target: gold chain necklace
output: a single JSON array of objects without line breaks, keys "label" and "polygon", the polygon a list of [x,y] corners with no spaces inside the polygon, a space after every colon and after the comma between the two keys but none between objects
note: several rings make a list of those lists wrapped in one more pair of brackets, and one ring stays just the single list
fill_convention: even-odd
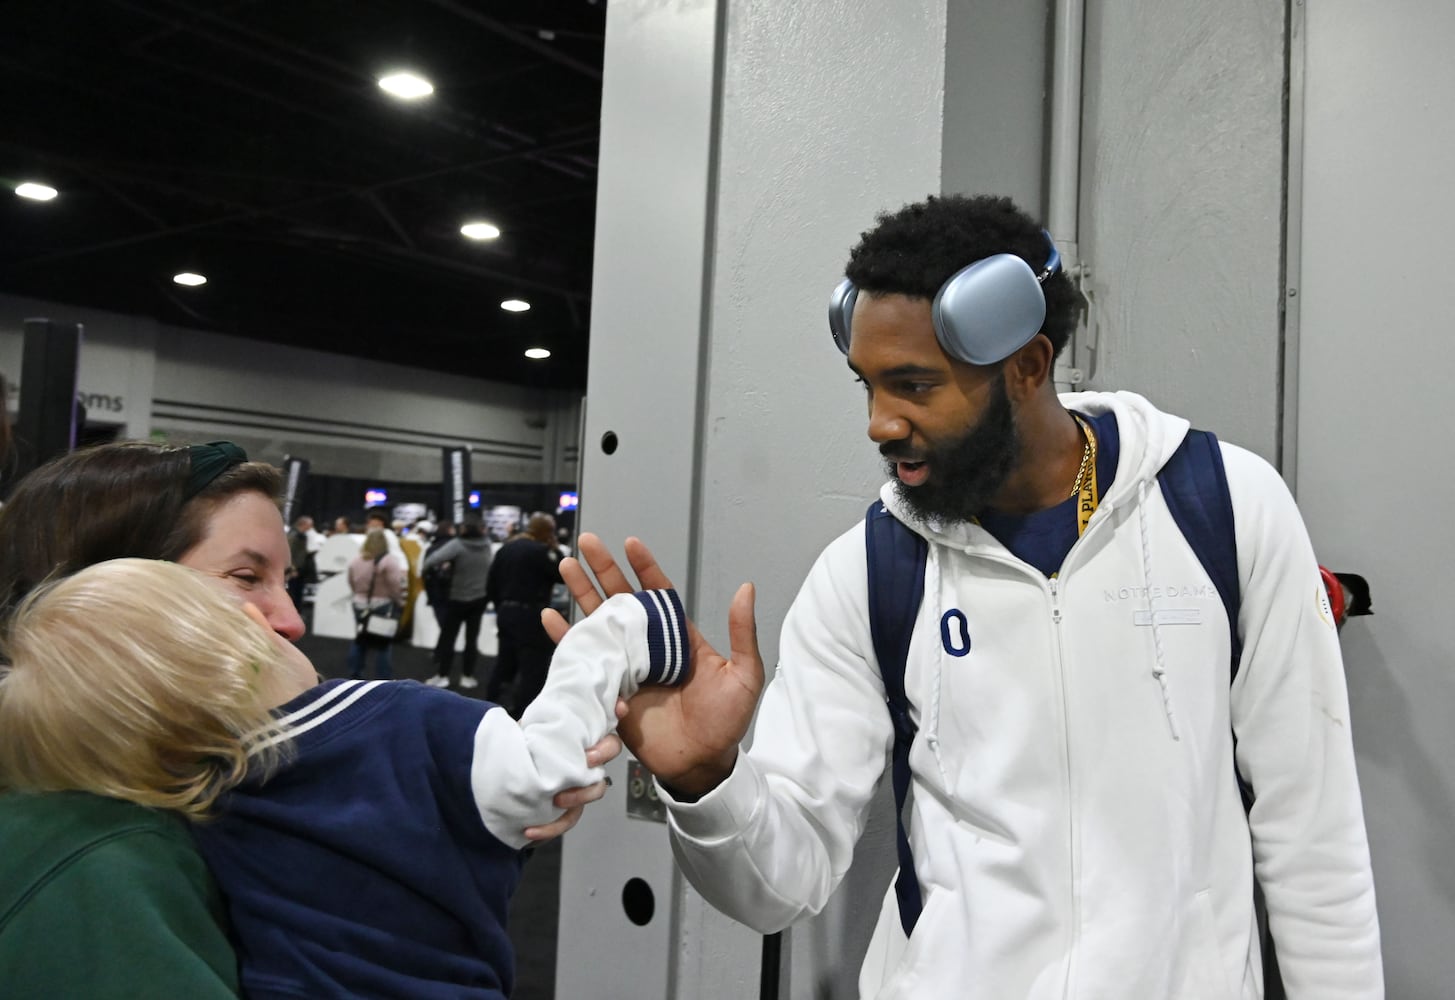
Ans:
[{"label": "gold chain necklace", "polygon": [[1090,470],[1094,454],[1093,439],[1091,431],[1081,419],[1073,414],[1078,425],[1086,435],[1086,442],[1077,475],[1069,494],[1070,497],[1075,497],[1082,491],[1082,487]]}]

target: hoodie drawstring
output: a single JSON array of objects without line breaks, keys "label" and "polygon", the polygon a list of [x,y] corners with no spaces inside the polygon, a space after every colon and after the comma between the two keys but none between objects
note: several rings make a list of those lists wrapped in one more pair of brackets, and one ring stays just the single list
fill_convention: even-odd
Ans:
[{"label": "hoodie drawstring", "polygon": [[1144,590],[1147,596],[1147,603],[1156,661],[1151,673],[1159,685],[1171,736],[1174,741],[1181,742],[1173,709],[1164,657],[1164,649],[1156,615],[1155,600],[1152,595],[1151,549],[1146,513],[1146,503],[1147,481],[1143,480],[1138,483],[1138,515],[1144,579]]}]

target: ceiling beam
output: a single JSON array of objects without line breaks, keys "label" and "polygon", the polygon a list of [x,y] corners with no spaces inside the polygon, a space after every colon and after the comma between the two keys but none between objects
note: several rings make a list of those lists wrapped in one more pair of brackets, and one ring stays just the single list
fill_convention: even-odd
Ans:
[{"label": "ceiling beam", "polygon": [[478,26],[501,36],[537,54],[597,81],[601,81],[601,69],[580,61],[562,52],[556,47],[541,41],[455,0],[427,0],[432,4]]}]

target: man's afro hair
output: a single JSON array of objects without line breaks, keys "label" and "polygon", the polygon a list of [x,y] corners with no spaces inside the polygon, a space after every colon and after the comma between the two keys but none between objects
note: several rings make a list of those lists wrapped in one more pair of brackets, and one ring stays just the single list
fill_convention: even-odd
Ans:
[{"label": "man's afro hair", "polygon": [[[912,203],[892,213],[881,213],[874,228],[864,233],[852,251],[844,273],[860,291],[875,294],[896,294],[932,300],[946,281],[965,266],[995,254],[1010,252],[1024,259],[1037,274],[1043,269],[1051,252],[1041,226],[1006,197],[984,196],[930,196],[923,201]],[[1058,356],[1073,332],[1085,300],[1072,282],[1061,270],[1047,278],[1042,286],[1047,302],[1047,316],[1042,329]]]}]

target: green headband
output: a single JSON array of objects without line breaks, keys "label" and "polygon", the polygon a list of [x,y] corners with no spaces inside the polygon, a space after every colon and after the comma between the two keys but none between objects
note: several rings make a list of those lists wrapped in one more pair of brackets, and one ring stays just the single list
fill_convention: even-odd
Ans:
[{"label": "green headband", "polygon": [[232,442],[219,441],[189,447],[190,467],[184,502],[193,499],[222,474],[229,469],[248,460],[245,452]]}]

